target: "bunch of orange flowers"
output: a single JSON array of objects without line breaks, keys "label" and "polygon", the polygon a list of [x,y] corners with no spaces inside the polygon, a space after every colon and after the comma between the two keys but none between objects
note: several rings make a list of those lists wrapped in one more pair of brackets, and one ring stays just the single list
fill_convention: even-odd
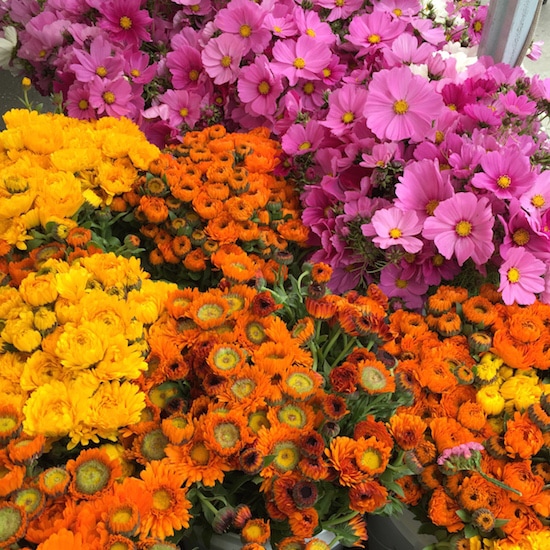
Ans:
[{"label": "bunch of orange flowers", "polygon": [[299,194],[284,178],[276,175],[281,145],[268,137],[268,131],[262,128],[246,133],[227,133],[223,126],[219,125],[199,131],[186,133],[182,138],[182,143],[168,148],[148,168],[147,173],[138,180],[132,190],[113,201],[112,208],[120,212],[132,211],[131,230],[140,234],[146,251],[143,264],[154,276],[176,281],[180,284],[199,285],[203,289],[213,286],[223,277],[242,283],[256,275],[273,282],[307,243],[308,231],[301,222]]},{"label": "bunch of orange flowers", "polygon": [[546,373],[550,367],[550,306],[537,302],[530,306],[504,305],[494,287],[486,284],[477,295],[469,297],[466,289],[442,286],[428,299],[426,314],[398,311],[392,315],[390,325],[397,338],[384,347],[400,361],[396,369],[397,385],[413,393],[414,405],[400,408],[390,421],[391,427],[408,425],[407,440],[399,442],[407,451],[406,461],[416,473],[398,480],[404,490],[403,502],[414,507],[425,524],[424,530],[434,533],[442,542],[431,548],[446,548],[450,540],[457,548],[488,548],[502,550],[521,548],[546,548],[550,540],[546,519],[550,513],[550,390]]},{"label": "bunch of orange flowers", "polygon": [[[367,538],[365,514],[400,509],[398,478],[408,473],[398,441],[408,433],[386,423],[398,407],[409,402],[410,393],[396,390],[393,361],[379,346],[392,338],[385,321],[387,298],[373,286],[367,295],[332,296],[325,291],[331,268],[322,264],[307,266],[288,300],[281,293],[234,282],[203,291],[148,280],[139,269],[139,262],[100,253],[70,265],[51,259],[42,275],[29,275],[17,289],[7,287],[2,295],[6,324],[1,337],[14,352],[1,354],[3,402],[0,412],[0,495],[0,541],[20,547],[101,549],[105,548],[174,549],[187,538],[233,530],[240,535],[244,549],[260,549],[270,540],[281,550],[310,547],[328,550],[329,545],[317,536],[322,529],[332,532],[334,540],[357,545]],[[23,339],[14,325],[31,316],[39,339],[30,348],[21,349]],[[136,407],[123,399],[126,384],[131,384]],[[37,322],[52,317],[47,329]]]}]

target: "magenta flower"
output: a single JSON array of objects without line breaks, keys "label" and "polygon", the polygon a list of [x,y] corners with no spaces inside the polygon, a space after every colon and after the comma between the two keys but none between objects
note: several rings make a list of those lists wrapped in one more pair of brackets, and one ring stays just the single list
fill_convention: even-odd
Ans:
[{"label": "magenta flower", "polygon": [[112,81],[102,79],[96,76],[90,86],[90,105],[96,110],[99,115],[104,114],[108,116],[119,117],[127,115],[133,107],[130,103],[131,99],[131,85],[122,76]]},{"label": "magenta flower", "polygon": [[364,14],[353,18],[349,26],[349,33],[345,38],[352,44],[358,48],[358,55],[363,56],[369,53],[375,52],[382,47],[390,44],[406,30],[406,23],[392,16],[388,13],[381,11],[373,11],[372,13]]},{"label": "magenta flower", "polygon": [[326,119],[320,123],[329,128],[335,136],[341,136],[352,133],[355,125],[360,121],[364,119],[363,113],[365,106],[365,102],[368,97],[366,90],[353,84],[345,84],[340,88],[335,90],[329,97],[329,107]]},{"label": "magenta flower", "polygon": [[274,114],[277,108],[277,99],[283,90],[283,86],[280,77],[275,77],[270,67],[268,59],[264,54],[256,57],[253,63],[242,68],[237,84],[238,96],[245,105],[245,109],[254,116],[269,116]]},{"label": "magenta flower", "polygon": [[425,239],[433,240],[438,250],[447,260],[454,256],[461,267],[467,259],[471,258],[478,266],[486,263],[494,252],[493,235],[494,216],[489,205],[489,199],[485,197],[478,198],[472,193],[457,193],[452,197],[441,202],[434,211],[434,215],[425,220],[422,234]]},{"label": "magenta flower", "polygon": [[413,74],[407,66],[376,72],[369,86],[369,91],[364,109],[367,125],[379,139],[394,140],[411,139],[418,142],[422,141],[430,130],[434,121],[440,114],[444,106],[441,98],[424,78]]},{"label": "magenta flower", "polygon": [[499,96],[499,102],[502,106],[504,110],[508,113],[522,117],[526,117],[535,114],[537,106],[535,102],[529,99],[527,95],[522,95],[518,96],[513,90],[509,90],[508,92]]},{"label": "magenta flower", "polygon": [[400,183],[395,186],[396,199],[394,204],[402,210],[407,211],[415,211],[421,221],[432,215],[439,203],[453,196],[454,192],[447,172],[445,175],[441,173],[438,161],[424,159],[417,162],[411,162],[405,166],[403,176],[399,177]]},{"label": "magenta flower", "polygon": [[315,0],[313,3],[329,11],[326,21],[331,22],[341,19],[345,19],[361,8],[364,0],[348,0],[344,1],[340,0]]},{"label": "magenta flower", "polygon": [[130,78],[131,82],[139,84],[147,84],[151,82],[156,75],[157,67],[157,63],[150,64],[149,56],[145,53],[140,51],[131,51],[126,55],[124,56],[125,60],[125,65],[124,70],[126,75]]},{"label": "magenta flower", "polygon": [[266,12],[262,7],[251,0],[232,0],[228,3],[226,8],[220,10],[215,17],[214,23],[221,31],[233,34],[237,40],[241,41],[243,45],[243,56],[250,50],[256,53],[262,53],[268,45],[271,38],[271,31],[263,26]]},{"label": "magenta flower", "polygon": [[395,245],[402,246],[405,251],[413,254],[418,252],[422,249],[423,241],[414,236],[421,233],[422,227],[422,223],[414,211],[403,211],[396,207],[382,209],[376,211],[370,222],[362,225],[361,227],[363,235],[368,236],[374,236],[371,240],[383,250]]},{"label": "magenta flower", "polygon": [[524,193],[530,189],[536,178],[536,174],[532,171],[529,158],[523,154],[516,148],[507,148],[497,151],[491,151],[485,154],[481,159],[481,166],[483,172],[475,173],[471,181],[472,185],[480,189],[486,189],[500,199],[505,199],[518,198]]},{"label": "magenta flower", "polygon": [[67,94],[67,99],[65,105],[69,116],[73,118],[84,120],[92,120],[96,118],[96,113],[90,103],[90,85],[75,81],[69,88]]},{"label": "magenta flower", "polygon": [[281,143],[283,151],[289,155],[302,155],[319,149],[326,138],[327,130],[314,120],[310,120],[305,125],[297,124],[293,124],[287,131],[282,138]]},{"label": "magenta flower", "polygon": [[391,12],[395,16],[400,17],[404,16],[408,17],[417,15],[422,8],[421,3],[417,0],[374,0],[373,5],[373,9],[387,12]]},{"label": "magenta flower", "polygon": [[402,300],[407,307],[414,309],[420,309],[423,305],[425,293],[428,291],[428,284],[422,280],[421,273],[414,268],[414,266],[401,264],[400,265],[388,264],[381,270],[379,288],[390,298],[398,298]]},{"label": "magenta flower", "polygon": [[141,0],[108,0],[98,3],[97,9],[101,12],[102,17],[99,21],[98,26],[109,32],[114,40],[126,45],[132,45],[139,47],[142,42],[147,42],[151,40],[151,36],[147,30],[152,21],[147,10],[140,9],[141,5]]},{"label": "magenta flower", "polygon": [[537,293],[543,292],[545,288],[545,282],[542,277],[546,272],[546,267],[544,263],[533,255],[521,248],[513,248],[508,251],[507,255],[499,270],[501,283],[498,290],[502,293],[503,302],[508,305],[512,304],[515,302],[521,305],[526,305],[534,303]]},{"label": "magenta flower", "polygon": [[183,124],[187,125],[189,128],[193,128],[199,119],[200,113],[201,97],[197,94],[183,90],[170,90],[158,96],[159,105],[149,108],[144,115],[153,119],[152,115],[159,116],[162,120],[166,120],[171,127],[178,127]]},{"label": "magenta flower", "polygon": [[275,43],[272,51],[274,60],[273,64],[273,68],[280,74],[287,77],[290,86],[295,86],[299,78],[303,78],[307,80],[321,80],[323,73],[323,69],[329,65],[331,61],[332,55],[330,48],[325,44],[307,35],[303,35],[296,40],[282,40]]},{"label": "magenta flower", "polygon": [[231,34],[221,34],[220,36],[210,39],[201,53],[201,58],[206,72],[213,80],[214,84],[232,83],[236,81],[238,75],[240,63],[243,55],[243,44]]},{"label": "magenta flower", "polygon": [[205,72],[201,58],[201,54],[199,50],[193,46],[184,44],[169,52],[166,57],[166,65],[172,76],[172,83],[175,89],[184,89],[195,92],[204,85],[205,80],[209,78]]},{"label": "magenta flower", "polygon": [[70,64],[70,69],[74,72],[77,79],[82,82],[91,82],[96,76],[112,80],[116,78],[122,74],[124,66],[124,57],[120,55],[113,55],[113,46],[104,36],[100,35],[91,41],[89,54],[88,52],[74,48],[74,54],[79,63]]},{"label": "magenta flower", "polygon": [[319,15],[316,11],[296,6],[293,11],[292,16],[298,31],[296,34],[301,35],[306,35],[313,38],[318,41],[330,46],[334,45],[337,41],[337,37],[334,33],[330,25],[326,22],[321,20]]},{"label": "magenta flower", "polygon": [[550,171],[543,171],[537,176],[533,185],[520,196],[520,204],[526,211],[533,214],[537,213],[541,214],[550,208]]}]

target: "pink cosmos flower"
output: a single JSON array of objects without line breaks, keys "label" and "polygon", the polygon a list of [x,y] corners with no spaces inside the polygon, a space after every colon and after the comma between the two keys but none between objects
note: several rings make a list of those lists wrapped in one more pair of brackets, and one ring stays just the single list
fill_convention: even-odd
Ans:
[{"label": "pink cosmos flower", "polygon": [[299,35],[306,35],[329,46],[331,46],[336,43],[337,37],[332,30],[331,26],[326,22],[321,20],[319,14],[313,10],[306,10],[303,8],[298,6],[293,9],[293,16]]},{"label": "pink cosmos flower", "polygon": [[550,208],[550,171],[546,170],[537,175],[534,184],[520,196],[520,204],[528,213],[537,213],[541,214]]},{"label": "pink cosmos flower", "polygon": [[157,97],[158,105],[150,108],[143,114],[147,118],[153,118],[157,116],[166,121],[173,127],[180,127],[183,123],[192,129],[200,118],[200,114],[201,97],[197,94],[183,90],[169,90]]},{"label": "pink cosmos flower", "polygon": [[320,123],[330,129],[334,135],[339,136],[352,133],[355,125],[360,121],[364,119],[363,112],[365,108],[365,101],[369,98],[365,89],[353,84],[345,84],[340,88],[330,94],[328,103],[329,107],[326,119]]},{"label": "pink cosmos flower", "polygon": [[133,107],[130,103],[131,97],[131,85],[122,77],[112,80],[106,80],[96,76],[91,83],[90,90],[90,105],[96,110],[99,115],[104,114],[108,116],[119,117],[129,114]]},{"label": "pink cosmos flower", "polygon": [[383,50],[384,59],[388,64],[387,68],[395,67],[404,64],[422,64],[427,63],[429,59],[435,51],[435,47],[427,43],[419,43],[417,38],[410,34],[404,33],[396,38],[393,42],[390,47]]},{"label": "pink cosmos flower", "polygon": [[363,235],[371,237],[375,237],[371,240],[382,249],[386,249],[392,246],[402,246],[405,251],[413,254],[418,252],[422,249],[423,241],[414,236],[421,233],[422,227],[422,223],[414,211],[404,211],[396,207],[386,208],[375,212],[370,223],[364,224],[361,227]]},{"label": "pink cosmos flower", "polygon": [[526,117],[535,114],[537,106],[535,102],[530,100],[527,95],[522,95],[518,96],[513,90],[510,90],[504,94],[499,95],[498,101],[506,112],[522,117]]},{"label": "pink cosmos flower", "polygon": [[310,80],[321,80],[323,69],[329,65],[331,60],[332,54],[329,46],[307,35],[302,35],[296,40],[287,39],[276,42],[272,50],[274,61],[272,65],[277,73],[287,77],[290,86],[295,86],[299,78]]},{"label": "pink cosmos flower", "polygon": [[373,5],[373,10],[378,10],[392,13],[395,17],[400,17],[404,16],[408,17],[417,15],[422,8],[419,0],[374,0]]},{"label": "pink cosmos flower", "polygon": [[75,81],[69,88],[67,94],[66,107],[68,115],[73,118],[84,120],[92,120],[96,118],[96,113],[90,103],[90,85]]},{"label": "pink cosmos flower", "polygon": [[200,51],[196,48],[190,45],[182,45],[167,53],[166,60],[166,66],[172,76],[172,83],[175,89],[185,89],[189,91],[197,92],[208,78],[204,70]]},{"label": "pink cosmos flower", "polygon": [[438,160],[433,160],[424,159],[417,162],[411,162],[405,166],[403,176],[399,177],[400,183],[395,186],[395,191],[397,198],[394,203],[400,209],[406,211],[415,211],[421,221],[432,215],[439,203],[453,196],[454,191],[449,179],[449,173],[443,174],[440,170]]},{"label": "pink cosmos flower", "polygon": [[362,160],[359,164],[364,167],[373,168],[377,167],[382,168],[386,167],[398,154],[398,143],[394,142],[387,142],[389,143],[375,144],[369,153],[362,153]]},{"label": "pink cosmos flower", "polygon": [[434,211],[433,216],[427,218],[424,222],[423,237],[434,242],[438,250],[447,260],[454,256],[461,267],[467,259],[471,258],[479,266],[485,264],[494,253],[493,234],[494,217],[487,197],[477,197],[472,193],[465,193],[461,192],[441,202]]},{"label": "pink cosmos flower", "polygon": [[274,114],[277,108],[277,100],[283,89],[281,77],[275,77],[271,69],[268,58],[264,55],[260,55],[255,58],[253,63],[242,68],[237,84],[238,95],[242,102],[245,103],[245,109],[255,116],[265,115],[269,116]]},{"label": "pink cosmos flower", "polygon": [[141,9],[142,0],[108,0],[99,3],[97,8],[103,17],[99,20],[98,26],[109,32],[114,40],[126,45],[134,45],[138,47],[144,42],[150,41],[151,37],[147,28],[153,21],[149,15],[148,10]]},{"label": "pink cosmos flower", "polygon": [[428,284],[422,280],[421,273],[418,269],[412,269],[415,267],[405,263],[397,265],[393,264],[389,264],[383,268],[380,274],[380,279],[379,288],[390,298],[397,298],[402,300],[406,306],[412,309],[420,309],[424,301],[424,296],[428,290]]},{"label": "pink cosmos flower", "polygon": [[481,166],[483,172],[475,173],[470,183],[475,187],[489,191],[496,197],[500,199],[505,199],[518,198],[524,193],[530,189],[536,178],[536,174],[532,171],[529,158],[524,155],[516,148],[509,147],[498,151],[491,151],[485,154],[481,159]]},{"label": "pink cosmos flower", "polygon": [[305,125],[299,124],[293,124],[287,131],[282,138],[281,143],[283,151],[292,156],[305,154],[319,149],[326,137],[327,130],[314,120],[310,120]]},{"label": "pink cosmos flower", "polygon": [[364,14],[353,18],[349,26],[349,33],[345,38],[352,44],[358,48],[358,55],[362,56],[380,49],[381,47],[389,45],[406,30],[406,23],[391,16],[389,13],[381,11],[373,11],[372,13]]},{"label": "pink cosmos flower", "polygon": [[500,285],[498,290],[502,293],[502,299],[505,304],[510,305],[515,302],[521,305],[528,305],[534,303],[536,298],[536,294],[544,291],[545,287],[545,282],[542,277],[546,272],[546,267],[544,263],[533,255],[521,248],[513,248],[509,250],[507,255],[499,270],[500,278]]},{"label": "pink cosmos flower", "polygon": [[262,53],[268,45],[271,38],[271,33],[269,29],[263,26],[266,10],[251,0],[232,0],[227,5],[227,7],[219,11],[214,19],[214,23],[221,31],[233,34],[243,45],[243,56],[250,50],[256,53]]},{"label": "pink cosmos flower", "polygon": [[77,79],[82,82],[91,82],[96,76],[112,80],[121,75],[124,67],[124,57],[120,55],[113,55],[113,46],[104,36],[100,35],[92,40],[89,53],[78,49],[74,49],[74,54],[79,63],[70,64],[70,69],[74,72]]},{"label": "pink cosmos flower", "polygon": [[201,58],[206,72],[213,80],[214,84],[232,83],[236,81],[239,71],[239,67],[243,54],[243,43],[230,34],[220,34],[222,35],[209,40],[201,54]]},{"label": "pink cosmos flower", "polygon": [[157,63],[150,64],[150,58],[145,52],[137,51],[131,51],[126,55],[124,56],[125,62],[124,72],[125,72],[133,83],[144,84],[150,83],[156,75],[157,67]]},{"label": "pink cosmos flower", "polygon": [[364,0],[348,0],[344,1],[338,0],[314,0],[313,4],[329,10],[326,21],[331,22],[340,19],[345,19],[361,8]]},{"label": "pink cosmos flower", "polygon": [[433,122],[439,116],[444,106],[441,98],[424,78],[413,74],[408,67],[404,66],[375,73],[369,86],[369,90],[364,109],[367,125],[379,139],[392,140],[410,139],[418,142],[422,141],[430,130]]}]

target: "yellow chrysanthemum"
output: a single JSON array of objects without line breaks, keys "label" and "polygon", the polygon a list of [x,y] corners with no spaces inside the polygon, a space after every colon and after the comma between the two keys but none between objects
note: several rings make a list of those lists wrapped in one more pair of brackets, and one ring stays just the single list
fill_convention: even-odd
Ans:
[{"label": "yellow chrysanthemum", "polygon": [[76,213],[84,201],[80,184],[76,177],[71,173],[63,172],[48,172],[35,200],[35,204],[38,209],[41,222],[43,226],[53,218],[69,219]]},{"label": "yellow chrysanthemum", "polygon": [[81,259],[81,264],[89,271],[93,274],[93,278],[103,285],[105,289],[122,285],[127,288],[136,285],[140,280],[149,278],[148,274],[142,270],[140,262],[136,257],[126,258],[117,256],[113,253],[107,254],[96,254]]},{"label": "yellow chrysanthemum", "polygon": [[41,350],[36,350],[24,363],[20,379],[21,388],[26,391],[32,391],[45,384],[49,383],[53,380],[61,380],[63,373],[63,369],[57,357]]},{"label": "yellow chrysanthemum", "polygon": [[66,385],[60,381],[54,380],[39,387],[30,395],[24,406],[23,411],[25,418],[23,425],[24,431],[30,435],[44,434],[47,437],[62,437],[66,435],[73,426],[73,415],[69,393]]},{"label": "yellow chrysanthemum", "polygon": [[96,364],[104,358],[111,335],[110,333],[101,322],[89,321],[85,321],[80,324],[67,323],[64,327],[64,330],[57,340],[56,353],[60,360],[62,365],[67,369],[78,370],[84,369]]},{"label": "yellow chrysanthemum", "polygon": [[0,286],[0,319],[5,319],[3,320],[12,319],[18,317],[20,310],[26,307],[17,289],[6,286]]},{"label": "yellow chrysanthemum", "polygon": [[32,131],[24,132],[22,136],[24,147],[28,150],[39,155],[48,155],[61,148],[63,144],[63,131],[59,124],[55,124],[55,118],[50,116],[44,115],[36,120],[32,126]]},{"label": "yellow chrysanthemum", "polygon": [[60,171],[65,171],[75,173],[95,168],[101,160],[101,151],[93,147],[70,147],[72,148],[61,149],[53,152],[49,157],[51,162],[56,169]]},{"label": "yellow chrysanthemum", "polygon": [[32,271],[21,283],[19,287],[19,293],[25,302],[32,307],[39,307],[54,302],[58,296],[58,292],[56,286],[56,282],[54,274],[50,273],[39,275]]},{"label": "yellow chrysanthemum", "polygon": [[177,287],[173,284],[158,281],[144,280],[140,290],[134,290],[128,293],[128,307],[134,317],[145,324],[151,324],[157,320],[162,312],[169,293],[174,291]]},{"label": "yellow chrysanthemum", "polygon": [[[138,345],[130,344],[122,334],[114,333],[108,326],[104,326],[106,332],[111,330],[110,337],[106,343],[105,351],[104,355],[94,368],[94,372],[97,377],[102,380],[129,379],[135,379],[140,376],[141,372],[147,370],[148,366],[142,355],[142,348]],[[98,324],[97,320],[94,324]]]},{"label": "yellow chrysanthemum", "polygon": [[505,400],[500,393],[498,385],[490,384],[479,389],[476,395],[476,400],[483,408],[486,414],[491,415],[498,415],[503,411],[505,404]]},{"label": "yellow chrysanthemum", "polygon": [[518,373],[501,384],[500,389],[500,393],[505,400],[513,403],[513,407],[517,410],[524,411],[532,404],[539,401],[541,395],[543,390],[539,383],[538,377],[529,376],[522,373]]},{"label": "yellow chrysanthemum", "polygon": [[0,378],[2,381],[3,392],[9,390],[10,393],[17,394],[21,393],[21,388],[19,382],[23,372],[25,364],[24,356],[17,353],[5,353],[0,355]]},{"label": "yellow chrysanthemum", "polygon": [[78,302],[85,294],[88,283],[92,277],[92,274],[85,268],[77,265],[73,265],[68,272],[62,273],[56,273],[55,277],[57,293],[62,297],[67,299],[72,302]]}]

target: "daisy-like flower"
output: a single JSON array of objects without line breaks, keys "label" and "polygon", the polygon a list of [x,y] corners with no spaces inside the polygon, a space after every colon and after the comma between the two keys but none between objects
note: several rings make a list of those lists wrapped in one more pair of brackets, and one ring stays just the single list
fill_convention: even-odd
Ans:
[{"label": "daisy-like flower", "polygon": [[196,92],[199,87],[203,86],[206,76],[202,62],[200,50],[190,45],[182,44],[172,51],[168,52],[166,59],[166,65],[172,76],[172,83],[175,89],[184,89],[188,91]]},{"label": "daisy-like flower", "polygon": [[310,120],[305,125],[297,124],[293,124],[284,135],[282,138],[282,147],[285,152],[290,155],[300,155],[315,151],[321,146],[326,136],[327,130],[322,127],[320,123],[314,120]]},{"label": "daisy-like flower", "polygon": [[444,105],[441,97],[423,77],[413,74],[409,68],[404,66],[387,70],[382,70],[374,74],[369,90],[364,109],[367,125],[380,140],[395,140],[410,139],[414,141],[422,141],[432,127],[432,123],[436,120],[443,109]]},{"label": "daisy-like flower", "polygon": [[397,298],[402,300],[407,307],[414,309],[421,308],[424,302],[424,296],[428,289],[428,285],[415,270],[403,265],[388,264],[381,272],[379,288],[390,298]]},{"label": "daisy-like flower", "polygon": [[269,29],[263,26],[263,22],[267,13],[265,9],[251,0],[232,0],[226,7],[218,12],[215,18],[214,23],[221,31],[232,34],[243,44],[243,54],[247,53],[251,50],[256,53],[260,53],[264,51],[268,44],[271,38],[271,33]]},{"label": "daisy-like flower", "polygon": [[201,97],[197,94],[183,90],[167,90],[165,93],[158,96],[159,104],[147,110],[143,115],[148,117],[159,116],[162,120],[166,120],[171,126],[178,127],[184,123],[192,129],[200,117],[200,109]]},{"label": "daisy-like flower", "polygon": [[130,84],[124,78],[120,77],[114,80],[104,80],[97,76],[91,82],[89,102],[92,107],[96,110],[98,114],[104,114],[108,116],[119,117],[130,114],[131,107],[129,104],[132,92]]},{"label": "daisy-like flower", "polygon": [[9,70],[9,66],[12,56],[13,51],[17,45],[17,32],[14,26],[5,26],[3,30],[4,36],[0,40],[0,68],[5,70]]},{"label": "daisy-like flower", "polygon": [[362,0],[348,0],[344,1],[340,0],[318,0],[314,3],[330,11],[326,19],[329,22],[347,18],[354,12],[360,9],[363,3]]},{"label": "daisy-like flower", "polygon": [[396,207],[389,208],[376,211],[369,224],[361,225],[363,235],[375,237],[371,240],[382,249],[386,249],[392,246],[398,245],[402,246],[405,251],[411,253],[416,253],[420,251],[423,245],[422,240],[415,237],[422,231],[422,223],[415,212],[411,210],[404,211]]},{"label": "daisy-like flower", "polygon": [[463,265],[466,260],[470,258],[478,265],[486,263],[494,252],[493,233],[494,217],[489,203],[489,199],[485,197],[478,198],[472,193],[457,193],[452,197],[441,202],[434,211],[434,215],[425,220],[422,234],[425,238],[433,240],[439,252],[447,259],[455,256],[459,265]]},{"label": "daisy-like flower", "polygon": [[264,116],[273,115],[277,108],[277,100],[283,89],[281,77],[275,77],[270,67],[268,58],[264,55],[260,55],[255,58],[254,62],[242,68],[237,84],[238,95],[242,102],[245,103],[245,110],[254,116]]},{"label": "daisy-like flower", "polygon": [[113,55],[113,45],[109,42],[101,34],[91,41],[89,53],[83,50],[74,49],[74,54],[79,63],[70,64],[70,69],[74,72],[77,79],[81,82],[91,82],[97,76],[101,78],[114,79],[122,74],[124,66],[124,59],[120,56]]},{"label": "daisy-like flower", "polygon": [[410,162],[405,167],[403,175],[399,177],[400,183],[394,188],[397,198],[394,204],[404,211],[414,210],[422,221],[432,214],[440,202],[449,198],[453,195],[453,188],[449,180],[448,174],[442,174],[437,160],[423,159],[417,162]]},{"label": "daisy-like flower", "polygon": [[234,83],[237,80],[238,72],[244,49],[243,43],[230,34],[221,34],[221,35],[208,41],[201,55],[202,62],[208,75],[213,79],[214,84]]},{"label": "daisy-like flower", "polygon": [[520,196],[520,203],[523,209],[532,214],[536,213],[541,214],[550,208],[550,171],[544,171],[537,176],[533,185]]},{"label": "daisy-like flower", "polygon": [[337,136],[341,136],[352,133],[354,127],[358,121],[364,120],[363,112],[365,107],[365,101],[369,99],[366,90],[353,84],[345,84],[330,94],[329,99],[329,109],[325,120],[319,123],[330,129],[333,134]]},{"label": "daisy-like flower", "polygon": [[332,56],[329,46],[307,35],[302,35],[296,40],[283,40],[276,42],[273,48],[273,67],[278,73],[287,77],[290,86],[295,86],[299,78],[303,78],[307,80],[320,80],[323,75],[323,71],[330,63]]},{"label": "daisy-like flower", "polygon": [[381,11],[373,11],[372,13],[364,14],[358,17],[353,18],[349,26],[349,33],[345,38],[359,49],[358,55],[363,56],[369,53],[379,50],[382,46],[386,46],[390,44],[405,31],[406,23],[393,17],[388,13]]},{"label": "daisy-like flower", "polygon": [[481,159],[481,165],[483,172],[476,173],[471,180],[472,185],[480,189],[486,189],[500,199],[505,199],[518,198],[531,188],[536,178],[536,174],[531,169],[529,158],[517,149],[508,147],[498,151],[491,151],[485,154]]},{"label": "daisy-like flower", "polygon": [[501,280],[500,286],[498,290],[502,292],[502,296],[504,303],[509,305],[515,302],[521,305],[528,305],[534,303],[536,298],[536,294],[545,290],[545,282],[542,276],[546,273],[546,268],[544,263],[529,252],[522,248],[511,248],[508,253],[499,271]]},{"label": "daisy-like flower", "polygon": [[90,102],[90,89],[88,84],[84,84],[76,80],[69,88],[67,94],[66,108],[69,116],[73,118],[84,120],[96,119],[96,113]]},{"label": "daisy-like flower", "polygon": [[96,3],[102,17],[97,25],[110,33],[113,39],[124,44],[140,46],[142,42],[151,42],[151,37],[146,27],[151,24],[152,20],[147,11],[140,9],[141,5],[141,0],[109,0],[111,1]]}]

